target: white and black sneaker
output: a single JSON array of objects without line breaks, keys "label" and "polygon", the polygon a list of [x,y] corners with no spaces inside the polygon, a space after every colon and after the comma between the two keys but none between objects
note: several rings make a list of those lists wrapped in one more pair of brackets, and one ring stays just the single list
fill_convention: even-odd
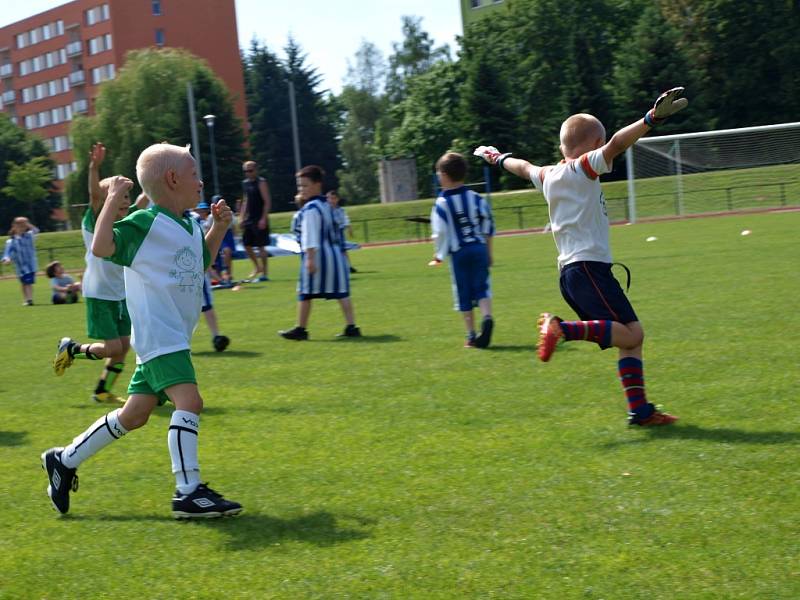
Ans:
[{"label": "white and black sneaker", "polygon": [[205,484],[200,484],[191,494],[183,494],[177,490],[172,500],[172,512],[175,519],[205,518],[214,518],[237,515],[243,510],[241,504],[227,500],[220,494],[211,489]]},{"label": "white and black sneaker", "polygon": [[76,473],[76,469],[71,469],[63,465],[60,459],[63,448],[52,448],[41,454],[42,468],[47,472],[49,484],[47,489],[47,493],[55,510],[62,514],[66,514],[69,509],[69,492],[78,490],[78,477]]}]

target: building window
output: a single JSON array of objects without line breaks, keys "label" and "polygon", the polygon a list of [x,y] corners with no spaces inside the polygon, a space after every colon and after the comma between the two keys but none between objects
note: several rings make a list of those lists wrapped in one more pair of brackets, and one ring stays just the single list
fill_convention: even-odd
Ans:
[{"label": "building window", "polygon": [[86,11],[85,12],[85,20],[87,25],[90,26],[109,19],[110,18],[109,5],[104,3],[103,5],[95,7]]},{"label": "building window", "polygon": [[159,0],[152,0],[151,4],[152,6],[152,12],[153,16],[160,16],[162,15],[161,6],[161,1]]},{"label": "building window", "polygon": [[164,30],[160,28],[159,28],[155,30],[155,41],[156,45],[161,46],[163,46],[165,42]]},{"label": "building window", "polygon": [[115,71],[114,64],[108,64],[100,67],[94,68],[91,69],[91,78],[92,84],[96,85],[104,81],[114,79],[115,75]]},{"label": "building window", "polygon": [[88,45],[89,51],[88,50],[89,55],[94,55],[104,51],[110,50],[112,47],[112,38],[111,34],[104,34],[106,35],[91,38]]},{"label": "building window", "polygon": [[481,0],[471,0],[471,8],[474,9],[479,8],[481,5]]}]

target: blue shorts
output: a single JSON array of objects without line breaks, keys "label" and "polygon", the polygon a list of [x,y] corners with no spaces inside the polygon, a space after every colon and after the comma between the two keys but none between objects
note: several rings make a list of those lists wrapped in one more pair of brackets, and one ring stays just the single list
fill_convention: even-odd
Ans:
[{"label": "blue shorts", "polygon": [[235,252],[235,241],[233,231],[230,227],[226,232],[224,237],[221,243],[219,251],[214,261],[213,266],[218,272],[221,272],[227,268],[224,259],[224,251],[226,248],[230,249],[232,254]]},{"label": "blue shorts", "polygon": [[204,279],[202,291],[203,302],[202,303],[201,312],[206,312],[213,308],[213,303],[211,286],[210,279],[208,273],[206,273]]},{"label": "blue shorts", "polygon": [[479,300],[491,297],[489,274],[488,250],[485,244],[479,243],[472,243],[464,246],[450,256],[451,276],[453,287],[454,300],[457,310],[464,312],[472,310]]},{"label": "blue shorts", "polygon": [[612,320],[624,324],[639,321],[632,306],[612,272],[610,263],[586,261],[568,264],[560,270],[560,288],[563,297],[581,320]]},{"label": "blue shorts", "polygon": [[34,284],[35,282],[35,273],[33,272],[29,272],[19,276],[19,279],[22,284]]}]

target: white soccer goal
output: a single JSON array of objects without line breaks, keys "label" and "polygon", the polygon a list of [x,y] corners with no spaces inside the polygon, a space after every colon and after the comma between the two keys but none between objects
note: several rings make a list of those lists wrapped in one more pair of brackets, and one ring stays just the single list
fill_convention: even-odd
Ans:
[{"label": "white soccer goal", "polygon": [[800,204],[800,122],[782,124],[643,138],[626,151],[628,190],[627,220],[634,223],[638,217],[692,214]]}]

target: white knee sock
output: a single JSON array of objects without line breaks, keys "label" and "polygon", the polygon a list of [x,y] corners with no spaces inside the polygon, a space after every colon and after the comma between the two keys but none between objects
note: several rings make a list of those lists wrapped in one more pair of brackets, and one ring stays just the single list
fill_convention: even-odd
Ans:
[{"label": "white knee sock", "polygon": [[198,455],[198,441],[199,415],[184,410],[175,410],[172,415],[168,432],[168,444],[172,465],[172,470],[176,479],[176,486],[182,494],[188,494],[194,491],[200,483],[200,479]]},{"label": "white knee sock", "polygon": [[66,446],[61,455],[61,461],[67,468],[75,468],[88,458],[92,456],[111,443],[129,432],[119,423],[118,414],[121,409],[117,409],[100,418],[84,432],[73,440],[72,444]]}]

